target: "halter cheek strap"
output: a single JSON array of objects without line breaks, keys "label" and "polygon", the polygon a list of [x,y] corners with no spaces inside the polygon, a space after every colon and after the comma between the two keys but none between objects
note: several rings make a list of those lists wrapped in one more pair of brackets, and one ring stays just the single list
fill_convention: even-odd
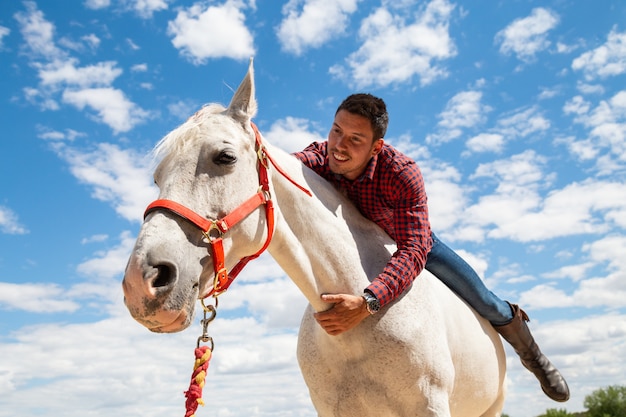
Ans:
[{"label": "halter cheek strap", "polygon": [[[240,205],[230,213],[220,219],[213,220],[203,217],[192,210],[174,201],[166,199],[158,199],[149,204],[144,213],[144,219],[152,212],[158,209],[165,209],[187,220],[199,228],[210,243],[210,251],[212,256],[215,276],[213,288],[201,298],[205,298],[211,296],[216,297],[225,292],[248,262],[259,257],[268,247],[273,236],[274,228],[274,208],[270,191],[268,170],[270,162],[278,172],[308,195],[312,196],[311,192],[297,183],[282,170],[270,156],[262,142],[260,133],[255,125],[251,123],[255,136],[259,162],[258,166],[259,180],[259,191]],[[267,237],[263,246],[256,253],[240,259],[230,272],[226,269],[223,242],[223,236],[235,225],[244,219],[261,205],[265,205],[267,229]]]}]

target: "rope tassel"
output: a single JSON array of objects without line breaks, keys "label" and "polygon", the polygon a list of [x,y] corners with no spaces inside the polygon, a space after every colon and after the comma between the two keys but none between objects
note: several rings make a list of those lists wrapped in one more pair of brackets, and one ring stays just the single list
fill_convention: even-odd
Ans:
[{"label": "rope tassel", "polygon": [[201,346],[195,349],[195,358],[194,369],[191,378],[189,390],[185,392],[186,402],[186,410],[185,417],[195,417],[195,412],[200,404],[204,407],[204,402],[202,399],[202,391],[204,386],[210,359],[212,354],[211,349],[207,346]]}]

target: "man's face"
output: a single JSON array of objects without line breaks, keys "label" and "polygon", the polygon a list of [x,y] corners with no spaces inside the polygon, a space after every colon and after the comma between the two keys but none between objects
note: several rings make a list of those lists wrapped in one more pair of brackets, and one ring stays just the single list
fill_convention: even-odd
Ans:
[{"label": "man's face", "polygon": [[328,136],[328,149],[329,165],[331,172],[342,175],[348,179],[353,180],[359,177],[365,169],[370,159],[380,151],[384,142],[382,138],[377,138],[374,141],[374,134],[369,120],[362,116],[351,113],[345,110],[340,110],[336,115],[331,129]]}]

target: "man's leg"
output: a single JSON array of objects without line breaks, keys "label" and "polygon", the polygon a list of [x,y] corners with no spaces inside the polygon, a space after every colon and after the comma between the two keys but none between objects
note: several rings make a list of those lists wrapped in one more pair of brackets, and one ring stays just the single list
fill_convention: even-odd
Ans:
[{"label": "man's leg", "polygon": [[509,305],[506,301],[502,300],[487,288],[472,267],[450,248],[439,240],[433,232],[432,237],[434,243],[428,256],[425,268],[439,279],[454,292],[468,303],[480,315],[494,325],[503,325],[509,323],[513,318],[513,314]]},{"label": "man's leg", "polygon": [[520,357],[522,364],[535,375],[539,381],[544,392],[553,400],[562,402],[569,400],[569,389],[566,382],[560,373],[540,350],[533,337],[526,323],[529,319],[525,312],[516,305],[512,305],[498,297],[486,287],[478,275],[465,261],[433,234],[433,246],[429,254],[425,268],[439,279],[454,292],[463,299],[483,317],[489,321],[497,332],[513,346],[514,350]]}]

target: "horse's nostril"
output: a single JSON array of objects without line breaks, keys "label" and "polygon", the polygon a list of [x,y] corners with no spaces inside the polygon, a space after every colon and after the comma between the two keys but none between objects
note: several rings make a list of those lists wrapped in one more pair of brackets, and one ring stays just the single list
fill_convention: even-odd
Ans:
[{"label": "horse's nostril", "polygon": [[166,265],[159,265],[155,267],[158,271],[155,279],[151,283],[153,288],[157,288],[166,287],[170,286],[175,280],[175,278],[170,267]]}]

